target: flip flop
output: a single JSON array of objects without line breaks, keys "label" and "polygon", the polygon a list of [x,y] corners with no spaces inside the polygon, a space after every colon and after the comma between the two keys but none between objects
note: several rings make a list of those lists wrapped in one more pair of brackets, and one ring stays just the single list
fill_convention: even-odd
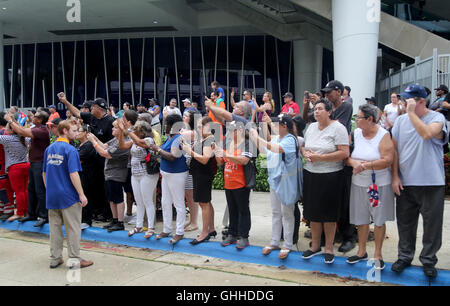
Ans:
[{"label": "flip flop", "polygon": [[264,247],[262,251],[262,254],[266,256],[270,254],[273,250],[278,250],[281,248],[274,246],[271,245]]},{"label": "flip flop", "polygon": [[291,250],[289,249],[281,249],[279,253],[279,259],[286,259],[288,256]]}]

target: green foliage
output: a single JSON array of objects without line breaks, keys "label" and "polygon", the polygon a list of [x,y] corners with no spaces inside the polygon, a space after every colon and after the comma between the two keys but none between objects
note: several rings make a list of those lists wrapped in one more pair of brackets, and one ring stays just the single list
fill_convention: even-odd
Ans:
[{"label": "green foliage", "polygon": [[[270,188],[267,180],[268,178],[268,174],[266,166],[266,157],[262,155],[259,155],[256,160],[257,173],[256,180],[256,186],[254,191],[265,192],[269,192]],[[213,181],[212,188],[218,190],[224,190],[224,183],[223,172],[222,167],[218,166],[218,170],[216,175]]]}]

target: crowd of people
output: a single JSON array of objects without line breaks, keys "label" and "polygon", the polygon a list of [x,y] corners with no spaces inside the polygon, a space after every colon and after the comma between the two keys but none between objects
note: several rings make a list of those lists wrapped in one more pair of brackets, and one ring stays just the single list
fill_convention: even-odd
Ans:
[{"label": "crowd of people", "polygon": [[[126,221],[136,226],[128,232],[128,236],[142,233],[146,239],[170,237],[169,243],[174,244],[183,239],[185,232],[199,229],[198,215],[201,211],[201,231],[190,243],[195,246],[217,236],[212,199],[212,184],[218,168],[222,168],[227,205],[225,215],[227,231],[221,245],[225,247],[234,244],[239,251],[248,246],[251,226],[250,192],[255,185],[256,175],[255,158],[260,154],[266,154],[272,214],[272,231],[270,243],[262,249],[263,256],[279,249],[279,259],[287,258],[298,238],[301,217],[298,202],[303,205],[303,217],[309,227],[312,240],[309,248],[301,254],[304,261],[322,253],[326,265],[334,262],[334,245],[337,234],[343,241],[337,251],[345,253],[353,249],[358,240],[357,254],[346,259],[350,265],[369,258],[366,247],[372,223],[375,243],[375,269],[385,269],[382,250],[387,221],[397,221],[399,235],[398,258],[391,270],[401,273],[414,259],[417,224],[420,213],[424,219],[423,248],[420,258],[426,276],[436,277],[437,253],[441,246],[445,189],[443,154],[448,148],[447,114],[450,107],[448,88],[443,85],[436,89],[439,98],[430,104],[428,91],[419,84],[410,85],[402,94],[393,93],[383,112],[376,105],[375,97],[370,97],[356,112],[356,129],[352,128],[353,103],[351,88],[338,81],[332,81],[317,93],[305,92],[302,113],[292,93],[286,92],[280,114],[275,117],[275,103],[270,92],[265,92],[260,104],[250,90],[244,90],[242,100],[236,101],[234,88],[229,97],[232,110],[227,110],[225,93],[218,82],[213,82],[211,95],[205,98],[205,116],[198,109],[198,104],[187,98],[183,100],[183,112],[178,108],[177,99],[171,99],[168,106],[160,106],[157,99],[150,99],[148,109],[141,103],[136,110],[127,102],[119,112],[101,97],[74,107],[62,92],[57,96],[67,110],[64,121],[53,106],[28,112],[28,123],[20,120],[23,114],[16,106],[0,114],[0,163],[0,219],[21,222],[36,220],[35,227],[50,223],[51,269],[63,263],[61,225],[65,224],[70,247],[68,257],[78,259],[81,268],[94,264],[80,257],[79,246],[81,231],[92,225],[93,220],[110,222],[104,227],[109,232],[124,230]],[[155,233],[156,209],[160,205],[164,227],[160,233]],[[134,202],[136,206],[136,218],[131,220]],[[176,227],[172,226],[174,211],[176,215]],[[191,218],[186,222],[186,206]]]}]

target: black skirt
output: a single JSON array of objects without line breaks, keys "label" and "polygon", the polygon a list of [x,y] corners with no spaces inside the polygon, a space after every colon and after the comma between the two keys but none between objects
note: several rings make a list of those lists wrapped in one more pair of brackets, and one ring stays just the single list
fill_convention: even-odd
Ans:
[{"label": "black skirt", "polygon": [[212,194],[212,183],[214,178],[211,174],[207,175],[200,174],[195,172],[192,176],[193,180],[193,196],[194,202],[207,203],[211,202],[212,197],[211,192]]},{"label": "black skirt", "polygon": [[304,169],[303,172],[303,190],[304,218],[311,222],[337,222],[339,218],[342,199],[343,199],[343,171],[328,173],[312,173]]}]

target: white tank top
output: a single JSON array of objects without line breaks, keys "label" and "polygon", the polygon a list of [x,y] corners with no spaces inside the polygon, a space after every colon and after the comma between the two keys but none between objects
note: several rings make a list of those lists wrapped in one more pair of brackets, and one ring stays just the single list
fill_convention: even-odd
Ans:
[{"label": "white tank top", "polygon": [[[372,161],[379,160],[381,157],[379,147],[380,143],[382,139],[388,132],[383,128],[379,127],[376,136],[369,140],[364,137],[361,129],[357,128],[354,132],[354,150],[351,155],[351,158],[358,160],[365,161]],[[372,170],[370,169],[353,176],[352,180],[353,184],[363,187],[367,187],[372,184]],[[376,185],[381,186],[390,185],[392,180],[390,168],[379,170],[375,170],[376,178]]]}]

